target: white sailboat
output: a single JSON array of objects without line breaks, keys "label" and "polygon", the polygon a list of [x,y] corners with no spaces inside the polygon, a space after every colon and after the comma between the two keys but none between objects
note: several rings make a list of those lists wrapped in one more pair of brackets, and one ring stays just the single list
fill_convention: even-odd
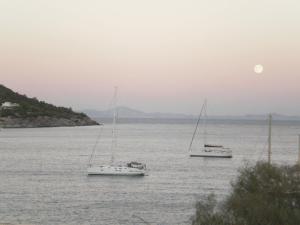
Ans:
[{"label": "white sailboat", "polygon": [[[226,148],[221,145],[207,144],[206,138],[207,134],[206,129],[207,109],[207,101],[205,100],[198,118],[195,130],[194,131],[191,142],[189,147],[190,157],[204,157],[223,158],[232,158],[232,151],[228,148]],[[203,132],[204,139],[204,143],[203,147],[195,151],[192,151],[192,147],[198,128],[200,120],[202,116],[203,113],[204,115],[204,134]]]},{"label": "white sailboat", "polygon": [[106,175],[117,176],[115,175],[122,176],[144,176],[146,173],[146,165],[138,162],[131,162],[124,164],[116,164],[114,161],[114,151],[116,148],[116,126],[117,114],[116,110],[117,88],[115,88],[114,96],[113,101],[114,110],[113,115],[112,134],[111,153],[111,160],[110,164],[106,165],[93,165],[93,161],[95,154],[95,149],[97,148],[94,148],[89,161],[89,165],[87,171],[88,175]]}]

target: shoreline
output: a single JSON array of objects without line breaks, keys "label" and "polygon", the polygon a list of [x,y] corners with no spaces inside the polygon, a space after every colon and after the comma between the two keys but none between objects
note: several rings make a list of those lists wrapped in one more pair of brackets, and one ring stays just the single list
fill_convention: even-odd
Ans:
[{"label": "shoreline", "polygon": [[93,120],[88,117],[79,118],[77,117],[64,118],[60,118],[45,116],[40,116],[36,117],[23,118],[11,117],[0,117],[0,127],[3,128],[31,128],[52,127],[66,127],[85,126],[89,126],[100,125],[99,123]]}]

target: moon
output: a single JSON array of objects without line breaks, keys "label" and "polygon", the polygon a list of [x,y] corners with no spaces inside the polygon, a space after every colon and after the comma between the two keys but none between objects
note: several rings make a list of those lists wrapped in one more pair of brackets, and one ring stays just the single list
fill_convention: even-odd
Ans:
[{"label": "moon", "polygon": [[254,71],[255,73],[260,74],[262,73],[264,69],[262,65],[259,64],[254,66]]}]

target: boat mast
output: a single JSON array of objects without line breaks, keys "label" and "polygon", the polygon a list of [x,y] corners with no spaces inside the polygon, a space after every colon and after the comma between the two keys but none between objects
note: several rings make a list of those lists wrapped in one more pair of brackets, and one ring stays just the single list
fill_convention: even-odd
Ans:
[{"label": "boat mast", "polygon": [[300,167],[300,133],[298,136],[298,164]]},{"label": "boat mast", "polygon": [[191,153],[192,149],[192,145],[197,131],[200,120],[203,112],[204,111],[205,103],[202,105],[201,111],[200,111],[198,119],[196,125],[192,138],[189,146],[189,150]]},{"label": "boat mast", "polygon": [[102,126],[99,133],[99,134],[93,147],[92,154],[90,156],[89,160],[89,164],[88,164],[90,168],[92,166],[94,157],[95,157],[96,148],[98,144],[99,140],[101,136],[102,130]]},{"label": "boat mast", "polygon": [[268,163],[270,166],[271,162],[271,147],[272,149],[271,143],[272,139],[271,141],[272,131],[272,114],[269,114],[269,125],[268,140]]},{"label": "boat mast", "polygon": [[114,90],[113,103],[112,101],[113,111],[113,116],[112,131],[112,135],[111,152],[111,164],[113,164],[114,160],[114,150],[117,144],[116,139],[116,128],[117,112],[117,97],[118,87],[115,87]]},{"label": "boat mast", "polygon": [[204,148],[207,143],[207,101],[205,98],[204,104],[205,108],[204,109],[204,129],[203,133],[204,141]]}]

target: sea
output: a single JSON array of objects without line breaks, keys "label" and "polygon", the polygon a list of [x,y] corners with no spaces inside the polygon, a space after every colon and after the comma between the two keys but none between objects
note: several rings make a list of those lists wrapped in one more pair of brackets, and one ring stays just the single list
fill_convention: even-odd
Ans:
[{"label": "sea", "polygon": [[[267,160],[267,148],[268,130],[267,121],[261,120],[207,120],[206,139],[200,125],[196,133],[192,147],[192,151],[201,149],[205,138],[208,144],[221,144],[232,149],[233,153],[233,159],[197,158],[190,158],[188,150],[195,127],[195,121],[183,120],[169,120],[165,119],[155,120],[131,119],[120,121],[117,125],[117,146],[111,150],[112,125],[107,121],[99,119],[103,126],[46,128],[4,129],[0,130],[0,223],[46,225],[138,225],[142,224],[161,225],[180,225],[191,224],[191,219],[195,212],[195,204],[213,192],[219,201],[229,196],[231,185],[238,174],[239,169],[257,162]],[[300,134],[300,121],[273,121],[272,132],[272,162],[281,165],[294,165],[298,159],[298,134]],[[146,163],[148,170],[147,176],[135,177],[87,176],[87,166],[93,149],[97,150],[92,163],[102,165],[109,164],[113,154],[116,163],[135,161]]]}]

